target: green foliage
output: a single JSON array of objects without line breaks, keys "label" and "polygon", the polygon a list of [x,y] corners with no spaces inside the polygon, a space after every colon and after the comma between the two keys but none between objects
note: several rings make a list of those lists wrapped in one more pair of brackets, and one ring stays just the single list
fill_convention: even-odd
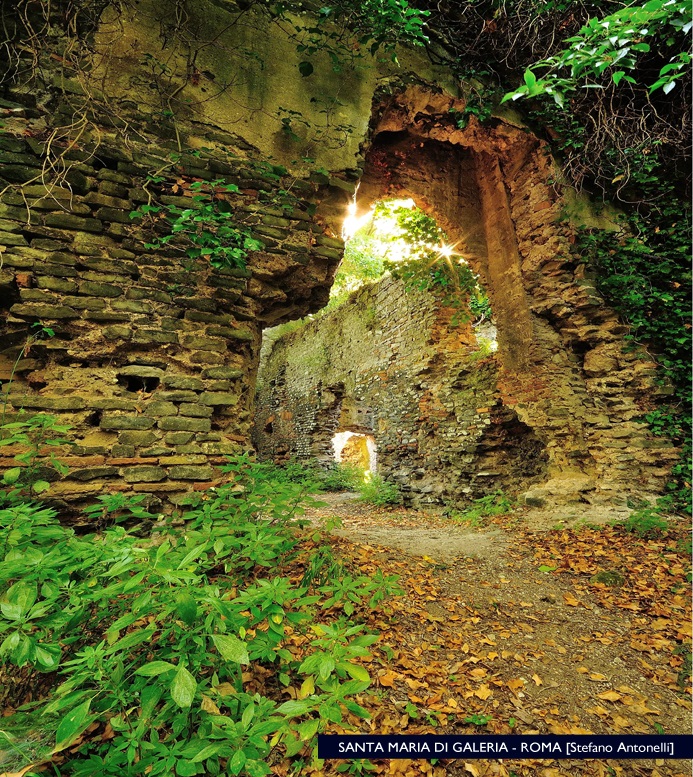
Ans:
[{"label": "green foliage", "polygon": [[464,721],[465,723],[469,723],[479,727],[487,725],[493,718],[493,716],[484,714],[474,713],[465,718]]},{"label": "green foliage", "polygon": [[[274,16],[286,22],[291,22],[297,52],[307,58],[298,64],[301,77],[308,78],[316,71],[316,60],[310,61],[319,52],[327,55],[335,72],[340,72],[346,65],[353,64],[367,54],[373,56],[382,49],[393,61],[397,62],[395,48],[400,43],[418,46],[429,42],[425,30],[425,20],[430,15],[428,11],[410,7],[407,0],[336,0],[319,8],[316,14],[314,9],[307,11],[304,4],[286,0],[278,3],[266,3]],[[298,16],[299,22],[292,21]]]},{"label": "green foliage", "polygon": [[690,259],[690,209],[674,195],[672,184],[659,179],[660,167],[650,162],[649,155],[633,153],[633,163],[638,166],[632,183],[660,198],[656,207],[629,213],[620,232],[582,229],[575,245],[576,254],[596,270],[598,289],[632,327],[627,339],[635,344],[644,342],[651,346],[661,367],[660,382],[670,384],[674,392],[670,402],[663,401],[659,406],[644,414],[643,419],[655,434],[669,437],[682,447],[682,458],[674,468],[669,493],[673,507],[688,511],[691,476],[691,389],[690,385],[691,345],[690,325],[691,311],[690,290],[691,282]]},{"label": "green foliage", "polygon": [[[639,55],[650,53],[651,47],[648,38],[662,53],[668,49],[669,61],[660,68],[657,79],[648,85],[650,93],[661,88],[666,95],[671,91],[691,63],[691,57],[687,50],[680,50],[686,35],[691,29],[691,0],[651,0],[642,5],[630,5],[602,18],[591,17],[577,34],[566,39],[567,48],[555,55],[536,63],[524,72],[524,85],[504,97],[503,101],[548,94],[562,107],[565,94],[575,89],[578,84],[588,87],[600,87],[600,79],[607,72],[616,86],[622,81],[636,84],[635,77],[626,73],[635,71]],[[547,68],[547,73],[538,79],[534,71]]]},{"label": "green foliage", "polygon": [[472,526],[479,526],[485,518],[505,514],[511,511],[513,504],[512,499],[504,494],[501,490],[497,491],[475,500],[470,507],[463,510],[448,510],[448,514],[451,519],[458,522],[466,523]]},{"label": "green foliage", "polygon": [[[55,454],[45,455],[44,451],[46,446],[53,447],[75,444],[60,436],[68,432],[70,427],[60,424],[55,416],[39,413],[30,417],[25,421],[17,421],[0,425],[0,447],[9,446],[24,448],[21,452],[14,455],[17,466],[7,469],[2,476],[2,484],[10,489],[7,496],[30,495],[37,495],[50,489],[50,481],[45,479],[68,473],[68,467],[61,463]],[[0,492],[0,505],[4,496]]]},{"label": "green foliage", "polygon": [[144,245],[150,249],[160,249],[170,245],[182,249],[190,260],[207,259],[214,268],[245,268],[248,252],[260,250],[264,247],[262,242],[253,237],[251,230],[235,222],[232,205],[222,196],[240,192],[236,184],[228,184],[222,179],[209,182],[192,182],[188,188],[194,193],[190,200],[190,207],[184,208],[172,204],[164,205],[143,204],[129,214],[131,218],[140,218],[146,215],[156,216],[170,225],[170,232]]},{"label": "green foliage", "polygon": [[359,488],[360,495],[359,499],[377,506],[381,506],[398,505],[402,503],[402,495],[397,484],[386,480],[379,475],[373,474],[370,479],[363,481]]},{"label": "green foliage", "polygon": [[364,481],[364,470],[357,466],[352,464],[334,462],[335,464],[325,471],[321,478],[321,484],[325,491],[358,491],[361,487]]},{"label": "green foliage", "polygon": [[652,506],[647,504],[632,512],[626,520],[623,525],[626,530],[633,533],[642,538],[655,536],[666,532],[668,526],[668,522],[664,516],[664,512],[662,508],[657,506]]},{"label": "green foliage", "polygon": [[[280,743],[290,757],[307,747],[327,720],[344,725],[346,711],[366,718],[367,712],[352,698],[369,686],[370,677],[360,662],[378,636],[363,633],[363,627],[342,621],[331,624],[317,622],[315,608],[356,607],[364,596],[373,604],[397,589],[392,579],[372,580],[359,595],[348,578],[336,577],[314,594],[275,573],[282,563],[297,552],[299,541],[295,521],[306,493],[303,484],[276,481],[270,469],[238,456],[225,468],[232,481],[206,493],[200,503],[182,515],[183,528],[160,521],[152,538],[144,540],[116,525],[98,534],[81,536],[58,522],[55,510],[13,498],[0,512],[0,658],[3,663],[42,672],[59,672],[61,680],[47,698],[29,705],[27,731],[56,720],[54,749],[66,753],[60,773],[119,777],[124,774],[245,774],[259,777],[270,772],[266,757]],[[248,686],[243,674],[256,666],[273,675],[268,696]],[[300,657],[289,651],[288,634],[313,632],[310,646]],[[106,516],[140,507],[102,500]],[[21,736],[10,717],[5,728],[13,731],[14,753],[22,753]],[[297,699],[282,701],[281,687],[301,688]],[[110,736],[84,734],[95,722],[100,732],[108,725]]]}]

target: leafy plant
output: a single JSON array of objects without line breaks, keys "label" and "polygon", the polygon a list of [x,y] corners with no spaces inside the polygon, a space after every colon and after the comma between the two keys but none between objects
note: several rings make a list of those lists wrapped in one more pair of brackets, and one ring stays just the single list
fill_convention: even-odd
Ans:
[{"label": "leafy plant", "polygon": [[497,491],[475,500],[471,506],[461,511],[453,510],[448,512],[449,516],[454,520],[474,526],[480,525],[485,518],[508,513],[512,509],[513,501],[500,490]]},{"label": "leafy plant", "polygon": [[633,511],[626,520],[623,525],[626,530],[634,533],[640,537],[647,537],[660,534],[667,531],[668,523],[661,509],[650,505],[646,505],[637,510]]},{"label": "leafy plant", "polygon": [[397,505],[402,503],[402,495],[397,484],[387,481],[379,475],[375,474],[361,484],[359,488],[360,495],[359,499],[377,506]]},{"label": "leafy plant", "polygon": [[149,215],[165,220],[170,224],[170,232],[144,245],[150,249],[159,249],[173,243],[174,248],[180,246],[190,260],[207,259],[214,268],[245,268],[248,252],[261,250],[264,246],[261,241],[253,237],[251,230],[235,221],[234,210],[226,195],[239,193],[238,185],[226,183],[222,178],[209,182],[197,181],[189,184],[188,188],[193,194],[190,200],[190,207],[184,208],[174,204],[160,205],[144,204],[129,214],[134,219]]},{"label": "leafy plant", "polygon": [[[336,591],[311,593],[274,573],[296,553],[300,538],[295,520],[306,494],[302,484],[273,481],[271,470],[239,455],[225,467],[230,483],[212,490],[182,516],[183,527],[159,522],[154,538],[141,539],[118,525],[94,535],[79,536],[58,522],[55,510],[20,501],[0,510],[0,635],[0,659],[5,663],[61,674],[61,683],[27,712],[26,730],[43,721],[56,720],[53,752],[65,752],[65,773],[111,777],[142,770],[154,774],[270,774],[266,757],[280,743],[290,757],[307,748],[326,721],[343,722],[347,712],[364,717],[368,713],[352,698],[368,686],[370,678],[359,662],[378,636],[364,633],[360,624],[319,624],[313,608],[332,609]],[[107,498],[96,508],[104,521],[127,514],[142,518],[140,503]],[[373,580],[363,595],[374,603],[395,589],[393,580]],[[297,655],[287,637],[312,631],[311,643]],[[29,753],[11,717],[7,727],[18,742],[15,753]],[[292,686],[299,695],[289,702],[277,697],[277,688]],[[257,678],[271,675],[271,682],[247,684],[255,666],[264,668]]]},{"label": "leafy plant", "polygon": [[15,454],[14,458],[18,466],[5,470],[2,477],[2,484],[10,490],[5,495],[5,499],[14,499],[26,493],[36,495],[42,493],[50,488],[50,482],[44,478],[57,474],[64,475],[70,470],[54,454],[45,455],[45,446],[54,447],[75,444],[64,438],[59,436],[68,432],[70,427],[60,424],[56,416],[40,413],[30,417],[25,421],[16,421],[0,425],[0,447],[7,446],[22,448],[20,452]]}]

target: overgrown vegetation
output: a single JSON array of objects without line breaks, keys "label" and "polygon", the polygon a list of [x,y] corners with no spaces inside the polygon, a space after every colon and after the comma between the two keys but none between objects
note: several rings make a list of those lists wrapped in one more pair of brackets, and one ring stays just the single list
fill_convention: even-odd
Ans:
[{"label": "overgrown vegetation", "polygon": [[[6,492],[0,513],[0,582],[5,592],[0,603],[0,656],[6,673],[14,666],[34,673],[59,672],[46,697],[26,704],[3,722],[4,736],[12,748],[12,762],[1,765],[12,772],[33,762],[51,760],[58,775],[181,774],[270,774],[275,752],[291,757],[303,751],[310,756],[314,736],[329,722],[345,724],[345,714],[368,715],[353,697],[369,686],[370,676],[360,662],[378,636],[365,632],[357,617],[360,606],[371,608],[398,590],[393,577],[355,578],[345,570],[325,581],[314,556],[301,555],[302,535],[296,520],[312,490],[309,484],[273,479],[271,469],[237,456],[224,469],[232,481],[207,493],[177,520],[159,520],[151,537],[143,539],[122,525],[109,525],[101,533],[80,536],[58,522],[55,510],[22,499],[16,492]],[[103,512],[127,523],[144,518],[139,504],[122,501]],[[280,573],[290,561],[306,569],[303,585]]]}]

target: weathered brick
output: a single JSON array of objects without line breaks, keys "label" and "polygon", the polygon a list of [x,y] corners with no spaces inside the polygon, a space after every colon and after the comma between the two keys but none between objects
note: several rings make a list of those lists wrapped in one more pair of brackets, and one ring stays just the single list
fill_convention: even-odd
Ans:
[{"label": "weathered brick", "polygon": [[201,417],[205,418],[211,416],[213,412],[212,408],[204,405],[190,403],[188,404],[181,404],[179,410],[180,416],[193,417]]},{"label": "weathered brick", "polygon": [[69,473],[67,477],[72,480],[85,481],[89,481],[102,478],[115,477],[118,475],[118,468],[111,466],[103,466],[101,467],[86,467],[75,470]]},{"label": "weathered brick", "polygon": [[67,279],[48,276],[41,276],[37,278],[37,284],[39,288],[46,289],[67,294],[72,294],[76,292],[78,287],[76,282]]},{"label": "weathered brick", "polygon": [[166,375],[163,382],[167,388],[177,389],[198,390],[202,390],[203,386],[203,382],[198,378],[181,375]]},{"label": "weathered brick", "polygon": [[210,466],[179,465],[181,466],[173,466],[169,468],[169,476],[174,479],[184,480],[207,481],[211,480],[214,476],[214,469]]},{"label": "weathered brick", "polygon": [[90,398],[88,400],[88,404],[89,408],[105,410],[125,410],[134,411],[137,404],[130,400],[115,397],[99,398]]},{"label": "weathered brick", "polygon": [[228,348],[224,339],[218,338],[207,337],[199,335],[180,334],[180,342],[184,347],[204,350],[217,351],[224,351]]},{"label": "weathered brick", "polygon": [[150,445],[157,441],[158,436],[155,432],[149,431],[128,430],[124,431],[121,431],[118,436],[118,442],[121,444],[128,445],[141,446]]},{"label": "weathered brick", "polygon": [[197,431],[203,432],[211,430],[211,423],[210,419],[173,416],[162,418],[158,423],[159,428],[165,431]]},{"label": "weathered brick", "polygon": [[87,403],[84,397],[78,396],[46,396],[26,394],[15,399],[11,397],[13,406],[19,400],[24,407],[57,410],[79,410],[87,408]]},{"label": "weathered brick", "polygon": [[79,293],[88,296],[113,298],[121,296],[123,293],[123,289],[108,283],[99,283],[87,281],[79,284]]},{"label": "weathered brick", "polygon": [[125,224],[130,224],[132,221],[129,216],[129,211],[116,209],[108,207],[101,207],[96,213],[96,217],[106,222],[113,222]]},{"label": "weathered brick", "polygon": [[241,378],[244,374],[244,370],[227,367],[213,367],[202,371],[202,377],[207,378],[221,380],[229,380]]},{"label": "weathered brick", "polygon": [[189,443],[193,438],[193,432],[184,432],[180,431],[178,432],[170,432],[165,435],[165,443],[172,445],[181,445]]},{"label": "weathered brick", "polygon": [[143,413],[144,411],[148,416],[157,418],[176,415],[178,413],[178,409],[177,405],[169,401],[161,400],[149,401],[144,407]]},{"label": "weathered brick", "polygon": [[167,476],[166,470],[157,466],[151,466],[144,465],[129,467],[123,471],[123,477],[126,482],[131,483],[135,483],[146,482],[150,483],[165,480]]},{"label": "weathered brick", "polygon": [[118,415],[116,416],[106,415],[101,419],[100,426],[102,429],[123,430],[147,430],[152,428],[155,423],[154,419],[142,416],[134,416]]},{"label": "weathered brick", "polygon": [[196,401],[197,399],[197,395],[194,391],[186,390],[179,390],[175,391],[159,391],[156,398],[173,402]]},{"label": "weathered brick", "polygon": [[201,404],[213,406],[223,405],[234,406],[238,404],[239,398],[237,394],[214,392],[203,392],[200,396],[199,401]]},{"label": "weathered brick", "polygon": [[97,233],[102,231],[103,227],[101,221],[93,218],[87,218],[67,213],[50,213],[45,218],[45,222],[46,226],[55,227],[60,229],[77,230],[83,232],[88,232]]},{"label": "weathered brick", "polygon": [[66,306],[41,304],[16,304],[11,307],[11,312],[15,315],[26,317],[35,317],[44,320],[53,320],[79,318],[80,314],[72,308]]}]

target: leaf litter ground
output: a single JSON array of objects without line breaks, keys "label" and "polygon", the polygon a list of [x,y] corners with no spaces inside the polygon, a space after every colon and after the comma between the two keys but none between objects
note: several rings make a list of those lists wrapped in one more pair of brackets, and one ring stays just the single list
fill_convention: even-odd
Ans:
[{"label": "leaf litter ground", "polygon": [[[359,612],[381,636],[367,665],[374,684],[359,700],[371,713],[371,720],[349,719],[356,731],[366,733],[423,733],[688,734],[691,730],[690,662],[691,622],[689,563],[685,529],[674,529],[659,539],[641,539],[613,525],[562,527],[559,508],[528,520],[521,511],[487,520],[484,525],[471,528],[442,517],[402,508],[375,508],[341,495],[330,495],[327,506],[308,511],[312,521],[338,516],[343,523],[330,539],[336,556],[362,574],[398,574],[404,593],[374,612]],[[524,776],[593,775],[682,777],[692,772],[689,761],[622,760],[444,761],[434,765],[424,760],[375,761],[376,773],[410,775]],[[305,766],[305,774],[331,774],[340,762],[327,762],[322,772]],[[329,734],[345,731],[331,723]],[[276,774],[288,773],[277,763]]]}]

